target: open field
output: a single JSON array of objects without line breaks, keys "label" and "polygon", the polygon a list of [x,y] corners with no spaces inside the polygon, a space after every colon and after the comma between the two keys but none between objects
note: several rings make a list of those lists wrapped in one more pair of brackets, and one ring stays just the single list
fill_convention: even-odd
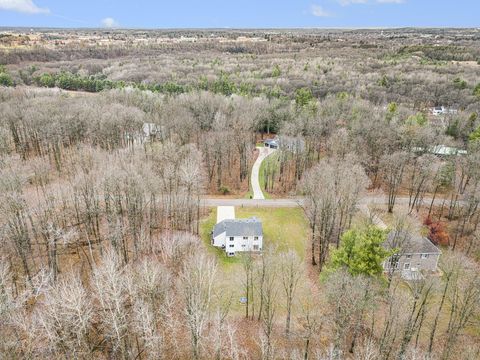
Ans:
[{"label": "open field", "polygon": [[[266,252],[268,248],[274,248],[276,252],[283,252],[293,248],[302,260],[305,256],[308,233],[306,222],[303,212],[300,208],[276,208],[270,209],[241,207],[235,209],[236,213],[236,218],[246,218],[254,216],[262,220],[264,235],[263,245]],[[210,253],[214,254],[218,261],[219,265],[218,286],[231,293],[233,297],[232,310],[233,314],[239,316],[243,315],[245,306],[239,303],[239,298],[245,296],[243,286],[244,271],[242,265],[241,254],[239,253],[234,257],[230,257],[226,256],[225,251],[214,247],[210,244],[211,238],[210,233],[216,221],[216,209],[212,209],[209,215],[201,221],[200,232],[204,245]],[[303,283],[299,290],[300,294],[309,291],[309,283]],[[280,314],[284,314],[285,310],[282,306]],[[262,255],[255,255],[256,259]]]},{"label": "open field", "polygon": [[[279,251],[284,251],[290,249],[294,249],[300,257],[304,258],[308,236],[308,228],[302,208],[260,208],[236,207],[236,218],[246,218],[254,216],[258,218],[262,221],[264,233],[264,247],[274,246]],[[228,272],[232,268],[228,265],[235,264],[239,265],[240,257],[229,257],[225,255],[225,251],[215,248],[210,245],[210,233],[216,221],[216,209],[212,209],[208,217],[202,219],[200,228],[202,240],[211,252],[216,254],[220,262]]]}]

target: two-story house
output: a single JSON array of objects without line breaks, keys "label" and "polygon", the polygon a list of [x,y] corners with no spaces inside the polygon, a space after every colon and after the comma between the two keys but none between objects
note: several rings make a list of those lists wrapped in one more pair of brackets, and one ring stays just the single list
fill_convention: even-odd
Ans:
[{"label": "two-story house", "polygon": [[226,219],[217,223],[214,228],[212,234],[212,245],[224,249],[228,256],[235,256],[236,252],[257,251],[261,251],[263,246],[263,230],[261,221],[254,217],[246,219]]},{"label": "two-story house", "polygon": [[383,263],[385,272],[396,273],[407,279],[414,278],[416,273],[433,273],[437,272],[438,261],[441,254],[440,249],[436,246],[427,238],[419,235],[415,235],[404,231],[393,231],[388,234],[384,247],[390,250],[395,250],[395,253]]}]

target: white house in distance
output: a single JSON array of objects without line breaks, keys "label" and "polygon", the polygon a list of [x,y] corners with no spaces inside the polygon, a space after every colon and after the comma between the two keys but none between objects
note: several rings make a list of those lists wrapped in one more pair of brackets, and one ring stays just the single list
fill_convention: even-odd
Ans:
[{"label": "white house in distance", "polygon": [[211,241],[213,246],[218,247],[224,250],[228,256],[234,256],[238,252],[248,252],[246,251],[258,252],[262,250],[263,244],[263,229],[261,221],[255,217],[244,219],[235,219],[235,214],[234,207],[218,207],[217,212],[217,223],[213,228]]},{"label": "white house in distance", "polygon": [[451,114],[455,114],[459,111],[458,110],[450,108],[447,108],[443,106],[437,106],[430,109],[431,113],[435,116]]},{"label": "white house in distance", "polygon": [[435,145],[437,146],[433,146],[426,149],[422,147],[417,147],[413,148],[413,151],[417,153],[422,153],[427,152],[436,156],[441,157],[458,156],[463,155],[467,155],[467,151],[462,149],[457,148],[444,145]]}]

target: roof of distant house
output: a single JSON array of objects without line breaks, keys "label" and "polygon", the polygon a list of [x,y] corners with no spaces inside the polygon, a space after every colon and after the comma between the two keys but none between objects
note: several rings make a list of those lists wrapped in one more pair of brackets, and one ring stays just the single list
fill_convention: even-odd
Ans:
[{"label": "roof of distant house", "polygon": [[441,254],[440,249],[431,242],[428,238],[418,235],[413,234],[403,231],[395,232],[397,231],[391,231],[388,235],[384,245],[387,249],[401,248],[401,254]]},{"label": "roof of distant house", "polygon": [[219,223],[215,225],[213,235],[215,237],[225,232],[227,237],[234,236],[263,236],[263,231],[262,224],[260,220],[254,217],[246,219],[230,219],[224,220]]},{"label": "roof of distant house", "polygon": [[[445,156],[462,155],[466,155],[467,151],[465,150],[447,146],[443,145],[437,145],[428,148],[427,151],[432,154],[439,156]],[[425,148],[421,147],[414,147],[413,150],[415,152],[425,152]]]},{"label": "roof of distant house", "polygon": [[263,142],[266,144],[272,144],[277,145],[278,143],[278,139],[276,138],[274,139],[268,139]]},{"label": "roof of distant house", "polygon": [[443,145],[437,145],[431,149],[431,153],[435,154],[436,155],[456,155],[458,154],[463,155],[467,153],[465,150],[458,149],[456,148]]}]

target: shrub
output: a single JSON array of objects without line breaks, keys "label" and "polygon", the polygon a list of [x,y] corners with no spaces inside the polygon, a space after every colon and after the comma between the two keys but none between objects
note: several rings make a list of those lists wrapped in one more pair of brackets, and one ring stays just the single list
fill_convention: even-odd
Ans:
[{"label": "shrub", "polygon": [[0,67],[0,86],[13,86],[14,84],[14,83],[10,75],[5,71],[5,67],[1,66],[3,67]]},{"label": "shrub", "polygon": [[221,187],[220,185],[219,191],[222,195],[226,195],[230,193],[230,191],[228,187],[223,185]]},{"label": "shrub", "polygon": [[478,83],[474,89],[474,92],[473,93],[475,96],[480,98],[480,82],[479,85]]},{"label": "shrub", "polygon": [[435,245],[440,245],[445,246],[449,245],[449,235],[447,231],[444,223],[439,221],[436,222],[432,221],[430,217],[427,217],[424,222],[424,225],[428,227],[429,232],[428,237]]},{"label": "shrub", "polygon": [[276,65],[275,65],[271,75],[273,77],[279,77],[281,74],[281,70],[278,64]]},{"label": "shrub", "polygon": [[307,88],[298,88],[295,92],[295,101],[297,105],[298,106],[303,107],[310,103],[314,98],[311,89]]},{"label": "shrub", "polygon": [[475,142],[479,140],[480,140],[480,126],[469,135],[469,139],[471,142]]}]

